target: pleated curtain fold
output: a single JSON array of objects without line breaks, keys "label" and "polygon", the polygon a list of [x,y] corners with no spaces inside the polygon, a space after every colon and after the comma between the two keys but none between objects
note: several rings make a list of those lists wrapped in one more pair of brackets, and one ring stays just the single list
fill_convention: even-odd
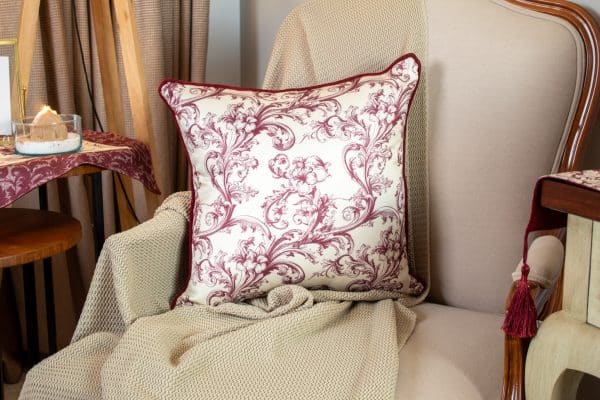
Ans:
[{"label": "pleated curtain fold", "polygon": [[[131,202],[140,221],[150,218],[156,206],[164,196],[187,187],[187,161],[170,115],[157,94],[158,85],[166,77],[197,81],[204,81],[207,43],[209,0],[134,0],[139,40],[147,84],[153,130],[152,139],[157,150],[153,160],[162,194],[155,204],[148,204],[143,186],[132,180]],[[84,128],[100,130],[100,126],[107,127],[105,103],[112,100],[103,96],[100,72],[93,28],[90,2],[83,0],[42,0],[25,113],[34,115],[44,103],[61,112],[81,114]],[[59,348],[67,344],[71,337],[93,273],[95,261],[91,213],[93,208],[89,178],[79,176],[48,184],[49,209],[75,216],[82,224],[83,238],[76,248],[67,254],[54,257],[53,267]],[[12,327],[1,333],[9,343],[5,346],[5,363],[20,356],[9,344],[18,340],[19,325],[24,331],[23,298],[30,293],[23,293],[20,269],[14,268],[11,272],[12,279],[1,279],[4,301],[9,303],[0,306],[0,326]],[[17,37],[21,1],[0,0],[0,38]],[[105,233],[109,235],[117,230],[115,210],[114,180],[111,172],[102,172]],[[134,134],[118,33],[115,33],[125,119],[125,132],[116,132],[134,138]],[[43,296],[38,292],[41,350],[46,350],[45,322]],[[37,208],[37,193],[33,192],[14,203],[15,207]],[[14,307],[15,298],[19,314],[18,319],[8,311]],[[39,289],[43,277],[40,270],[35,272]],[[95,105],[101,125],[94,118],[92,104]],[[113,26],[118,29],[113,14]]]}]

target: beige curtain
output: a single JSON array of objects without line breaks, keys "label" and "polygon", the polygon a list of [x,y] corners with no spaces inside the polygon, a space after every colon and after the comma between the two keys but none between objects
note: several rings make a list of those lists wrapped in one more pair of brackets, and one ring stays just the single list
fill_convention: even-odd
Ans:
[{"label": "beige curtain", "polygon": [[[175,191],[185,189],[187,181],[186,160],[173,123],[157,92],[158,85],[166,76],[201,82],[204,78],[207,38],[209,0],[134,0],[140,43],[150,100],[153,128],[153,140],[158,150],[152,164],[161,171],[159,184],[164,196]],[[34,114],[44,104],[48,104],[62,113],[76,113],[82,116],[84,128],[99,130],[99,124],[94,120],[91,100],[87,87],[84,65],[87,72],[90,90],[102,125],[107,127],[97,53],[95,46],[89,1],[81,0],[42,0],[26,110],[28,115]],[[67,254],[54,257],[53,268],[59,349],[69,342],[85,297],[95,266],[91,213],[90,177],[74,177],[48,184],[50,209],[72,215],[82,223],[83,237],[77,248]],[[19,357],[19,350],[12,337],[18,337],[19,325],[24,332],[23,301],[25,295],[22,290],[20,269],[12,268],[12,279],[3,279],[4,298],[9,304],[0,305],[0,326],[13,326],[5,333],[5,363]],[[0,38],[16,37],[21,1],[0,0]],[[115,199],[112,173],[102,172],[105,231],[107,235],[115,232]],[[152,216],[154,204],[147,204],[144,186],[133,180],[131,198],[137,216],[142,222]],[[115,31],[126,120],[126,136],[134,137],[118,35]],[[41,351],[47,350],[43,296],[37,293]],[[16,207],[36,208],[38,195],[36,191],[15,202]],[[38,267],[35,274],[39,290],[42,286],[42,270]],[[20,322],[7,311],[14,309],[15,298]],[[76,20],[80,41],[77,37]]]}]

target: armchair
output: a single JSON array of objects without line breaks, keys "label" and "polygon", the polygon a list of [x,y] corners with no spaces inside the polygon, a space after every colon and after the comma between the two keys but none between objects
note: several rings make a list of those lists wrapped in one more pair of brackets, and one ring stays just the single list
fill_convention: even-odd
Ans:
[{"label": "armchair", "polygon": [[[580,169],[598,110],[598,43],[600,33],[597,22],[581,7],[564,0],[516,0],[468,1],[424,0],[428,32],[426,68],[427,152],[408,135],[409,214],[414,238],[412,253],[417,276],[429,278],[430,290],[426,302],[415,307],[419,322],[400,359],[402,364],[418,359],[428,368],[399,376],[399,387],[418,386],[409,398],[496,398],[513,399],[524,399],[524,369],[528,340],[505,336],[504,373],[499,372],[502,354],[497,324],[501,324],[507,278],[518,260],[530,205],[530,197],[536,177],[547,173]],[[382,1],[377,9],[364,9],[351,3],[328,6],[312,1],[294,10],[279,30],[264,85],[273,88],[312,84],[339,78],[359,68],[379,68],[402,52],[413,51],[407,45],[415,33],[394,19],[395,1]],[[458,385],[410,385],[431,376],[447,376]],[[420,180],[414,166],[422,167],[419,158],[428,158],[428,190],[419,187]],[[560,309],[562,290],[554,290],[541,318]],[[356,25],[373,23],[383,21],[384,29],[356,29]],[[450,361],[453,367],[435,374],[429,368]],[[459,341],[466,344],[450,351],[444,346]],[[472,348],[486,348],[486,353],[473,354]],[[436,360],[426,358],[431,348],[436,354]],[[540,285],[532,281],[530,285],[534,294]],[[511,288],[506,304],[511,300],[515,286]],[[549,245],[549,251],[563,254]],[[415,189],[429,192],[414,194]]]},{"label": "armchair", "polygon": [[[410,255],[415,274],[428,284],[426,301],[414,306],[418,322],[412,335],[399,354],[400,365],[397,386],[397,398],[420,399],[523,399],[523,370],[528,341],[506,336],[504,354],[502,326],[506,289],[510,286],[510,275],[519,261],[523,230],[527,222],[531,193],[536,177],[551,172],[579,168],[598,108],[599,28],[582,8],[562,0],[424,0],[421,19],[426,25],[421,59],[427,84],[421,87],[422,102],[414,101],[426,116],[426,136],[417,137],[408,133],[409,228],[412,235]],[[395,0],[310,0],[296,8],[283,23],[276,38],[265,80],[265,88],[299,87],[331,81],[364,71],[382,69],[398,56],[414,50],[408,46],[419,35],[411,20],[400,20],[396,14],[402,3]],[[138,318],[165,312],[182,281],[180,272],[186,261],[186,233],[189,193],[180,193],[166,200],[153,219],[128,231],[109,238],[98,265],[73,342],[95,332],[120,333]],[[73,399],[86,390],[86,382],[72,382]],[[54,363],[77,358],[67,350],[56,355]],[[23,397],[33,396],[34,385],[26,385]],[[563,254],[556,240],[550,248],[552,253]],[[101,348],[94,360],[102,359]]]}]

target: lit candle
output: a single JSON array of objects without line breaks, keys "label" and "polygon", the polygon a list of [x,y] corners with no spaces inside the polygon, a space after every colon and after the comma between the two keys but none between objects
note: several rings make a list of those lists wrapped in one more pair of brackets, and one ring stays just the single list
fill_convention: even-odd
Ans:
[{"label": "lit candle", "polygon": [[58,114],[48,106],[46,104],[33,119],[30,134],[31,140],[36,141],[48,141],[63,140],[67,139],[67,128],[65,124]]},{"label": "lit candle", "polygon": [[48,106],[44,106],[38,114],[33,118],[27,118],[21,121],[14,121],[14,137],[15,149],[18,154],[27,155],[42,155],[68,153],[80,150],[82,142],[81,133],[81,118],[77,115],[59,115]]}]

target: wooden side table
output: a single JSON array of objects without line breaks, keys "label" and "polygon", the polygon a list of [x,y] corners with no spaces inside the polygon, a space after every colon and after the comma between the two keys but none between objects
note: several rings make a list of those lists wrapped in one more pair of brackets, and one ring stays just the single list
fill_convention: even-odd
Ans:
[{"label": "wooden side table", "polygon": [[[13,147],[9,145],[0,146],[0,208],[9,205],[32,190],[39,188],[40,209],[47,209],[47,198],[44,184],[55,179],[76,175],[92,174],[93,211],[94,233],[96,257],[99,255],[104,239],[100,170],[108,170],[120,173],[140,181],[149,191],[160,194],[153,172],[148,147],[141,142],[108,132],[98,132],[83,130],[83,149],[76,153],[31,157],[16,155]],[[52,294],[52,278],[50,260],[47,254],[43,260],[43,269],[46,285],[46,296],[49,316],[49,349],[52,354],[56,349],[56,339],[54,335],[53,315],[54,311]],[[0,260],[2,257],[2,229],[6,226],[0,215]],[[77,239],[67,247],[55,253],[61,252],[75,244],[81,235],[78,221],[71,219],[77,223],[78,229]],[[5,266],[17,265],[16,262],[8,261]],[[14,241],[14,237],[7,234],[7,238]],[[38,349],[34,349],[30,354],[36,354]],[[28,334],[37,331],[28,329]],[[33,268],[25,266],[24,271]],[[25,274],[33,276],[33,272]],[[36,322],[32,321],[28,326]]]},{"label": "wooden side table", "polygon": [[[81,224],[75,219],[66,215],[48,211],[11,208],[1,208],[0,213],[0,269],[14,267],[22,265],[25,295],[26,320],[28,351],[28,357],[31,365],[37,358],[39,353],[36,296],[34,270],[34,261],[47,259],[52,256],[63,252],[74,246],[81,239]],[[50,268],[44,268],[46,309],[47,317],[49,342],[56,342],[56,328],[54,316],[54,297],[51,272]],[[2,368],[0,368],[0,399],[3,399],[2,382]]]},{"label": "wooden side table", "polygon": [[564,400],[575,399],[580,381],[585,373],[600,378],[600,192],[590,190],[564,182],[544,181],[541,190],[541,206],[568,214],[566,253],[565,259],[563,297],[563,310],[550,315],[542,324],[537,334],[531,341],[525,366],[525,390],[527,400],[548,399]]}]

